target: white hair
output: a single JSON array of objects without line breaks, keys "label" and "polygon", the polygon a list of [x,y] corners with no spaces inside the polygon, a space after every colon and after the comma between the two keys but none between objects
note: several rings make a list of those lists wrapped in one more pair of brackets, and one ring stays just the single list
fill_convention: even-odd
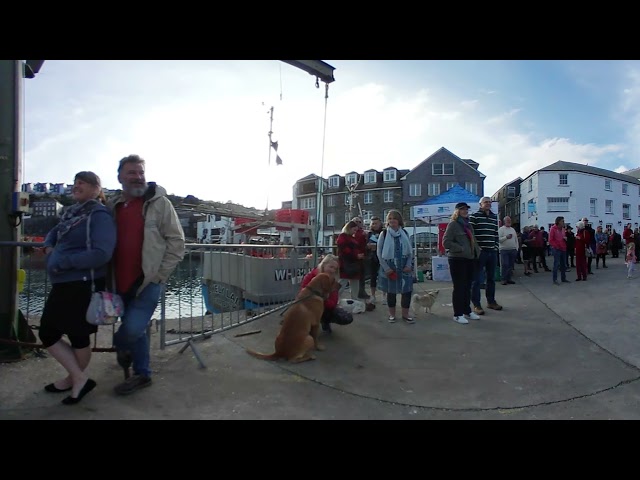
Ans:
[{"label": "white hair", "polygon": [[578,229],[582,229],[585,228],[585,223],[582,221],[578,221],[576,224],[576,228]]}]

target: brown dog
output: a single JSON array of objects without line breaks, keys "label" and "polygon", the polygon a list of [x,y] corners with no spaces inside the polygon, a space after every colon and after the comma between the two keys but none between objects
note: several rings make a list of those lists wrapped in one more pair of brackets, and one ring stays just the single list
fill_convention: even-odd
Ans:
[{"label": "brown dog", "polygon": [[301,289],[295,299],[296,303],[292,304],[286,311],[281,328],[275,340],[275,352],[269,355],[260,353],[247,349],[248,353],[258,358],[269,360],[284,358],[293,363],[316,359],[310,353],[313,348],[317,350],[324,350],[323,346],[318,344],[317,340],[320,326],[320,322],[324,309],[324,301],[333,290],[339,288],[335,278],[325,273],[319,273],[305,288]]}]

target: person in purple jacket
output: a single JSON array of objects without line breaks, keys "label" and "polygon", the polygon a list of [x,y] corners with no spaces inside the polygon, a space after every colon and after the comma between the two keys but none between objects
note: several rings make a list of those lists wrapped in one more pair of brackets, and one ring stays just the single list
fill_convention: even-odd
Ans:
[{"label": "person in purple jacket", "polygon": [[[49,353],[68,373],[65,377],[45,386],[45,391],[51,393],[71,392],[62,402],[65,406],[79,403],[85,395],[95,388],[96,382],[88,377],[86,370],[91,360],[91,346],[90,337],[98,329],[85,320],[92,293],[92,269],[96,291],[104,290],[108,264],[112,257],[116,242],[116,226],[111,214],[105,205],[99,177],[94,172],[84,171],[75,175],[73,190],[73,196],[76,203],[67,209],[61,217],[60,221],[46,236],[44,249],[47,256],[47,270],[52,286],[43,310],[39,332],[40,340]],[[63,335],[67,336],[68,342],[63,339]]]}]

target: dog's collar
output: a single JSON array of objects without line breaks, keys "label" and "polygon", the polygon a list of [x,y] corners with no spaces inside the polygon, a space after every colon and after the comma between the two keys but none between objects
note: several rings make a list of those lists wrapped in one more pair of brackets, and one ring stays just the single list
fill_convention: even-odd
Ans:
[{"label": "dog's collar", "polygon": [[321,292],[311,287],[307,286],[308,287],[304,287],[309,290],[314,294],[324,299],[325,297],[325,295]]}]

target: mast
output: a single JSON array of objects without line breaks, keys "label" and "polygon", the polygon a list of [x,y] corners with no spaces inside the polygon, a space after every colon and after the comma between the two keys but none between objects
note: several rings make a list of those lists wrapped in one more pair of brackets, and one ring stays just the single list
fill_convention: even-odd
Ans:
[{"label": "mast", "polygon": [[[271,151],[273,146],[272,138],[272,134],[273,116],[274,108],[273,106],[269,109],[270,117],[270,122],[268,135],[269,141],[268,165],[269,168],[270,166]],[[268,212],[269,208],[269,189],[267,189],[267,198],[266,203],[265,214]]]}]

